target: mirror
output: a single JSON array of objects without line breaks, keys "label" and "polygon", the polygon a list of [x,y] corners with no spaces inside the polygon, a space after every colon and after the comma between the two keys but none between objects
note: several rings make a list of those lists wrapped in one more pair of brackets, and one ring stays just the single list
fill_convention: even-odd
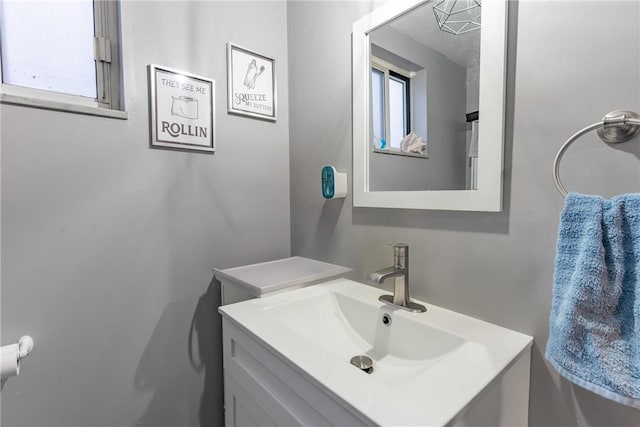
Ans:
[{"label": "mirror", "polygon": [[481,0],[405,0],[389,2],[353,24],[353,101],[354,207],[500,211],[502,199],[502,154],[503,146],[507,1],[501,0],[481,3]]}]

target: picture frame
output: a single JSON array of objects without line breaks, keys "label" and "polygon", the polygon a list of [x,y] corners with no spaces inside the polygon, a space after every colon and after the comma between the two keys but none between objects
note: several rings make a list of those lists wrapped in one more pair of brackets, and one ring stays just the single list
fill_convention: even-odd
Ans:
[{"label": "picture frame", "polygon": [[277,118],[277,99],[275,58],[257,53],[233,43],[227,42],[227,73],[228,113],[276,122]]},{"label": "picture frame", "polygon": [[209,78],[151,63],[148,67],[150,123],[150,148],[173,149],[211,153],[215,152],[215,81]]}]

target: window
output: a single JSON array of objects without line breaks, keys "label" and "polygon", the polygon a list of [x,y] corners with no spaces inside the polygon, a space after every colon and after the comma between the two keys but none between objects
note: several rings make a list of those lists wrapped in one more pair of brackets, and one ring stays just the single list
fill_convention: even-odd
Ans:
[{"label": "window", "polygon": [[410,115],[409,106],[408,102],[410,97],[409,90],[410,83],[408,78],[390,70],[388,83],[389,87],[389,120],[390,124],[389,129],[389,145],[393,148],[400,148],[400,143],[405,136],[410,132],[410,123],[409,119]]},{"label": "window", "polygon": [[410,79],[413,74],[372,56],[371,83],[371,97],[372,113],[371,122],[375,149],[400,149],[401,140],[411,131],[411,102]]},{"label": "window", "polygon": [[2,95],[2,102],[89,114],[126,118],[121,93],[120,42],[119,37],[118,2],[106,0],[76,0],[60,2],[42,1],[22,1],[0,0],[0,28]]}]

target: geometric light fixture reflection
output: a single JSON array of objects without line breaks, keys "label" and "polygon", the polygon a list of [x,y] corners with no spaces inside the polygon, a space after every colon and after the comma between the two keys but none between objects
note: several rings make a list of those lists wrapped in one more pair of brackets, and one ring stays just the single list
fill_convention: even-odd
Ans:
[{"label": "geometric light fixture reflection", "polygon": [[439,27],[443,31],[448,32],[456,35],[480,29],[481,25],[481,0],[440,0],[435,2],[433,9],[435,17]]}]

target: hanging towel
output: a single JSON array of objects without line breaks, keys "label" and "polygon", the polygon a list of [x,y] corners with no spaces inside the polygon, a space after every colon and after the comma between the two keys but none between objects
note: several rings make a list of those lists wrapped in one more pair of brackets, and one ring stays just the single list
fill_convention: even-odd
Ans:
[{"label": "hanging towel", "polygon": [[605,200],[600,197],[569,193],[565,207],[561,215],[555,264],[552,309],[550,319],[550,334],[545,356],[559,373],[576,384],[617,402],[640,408],[640,194],[628,194]]}]

